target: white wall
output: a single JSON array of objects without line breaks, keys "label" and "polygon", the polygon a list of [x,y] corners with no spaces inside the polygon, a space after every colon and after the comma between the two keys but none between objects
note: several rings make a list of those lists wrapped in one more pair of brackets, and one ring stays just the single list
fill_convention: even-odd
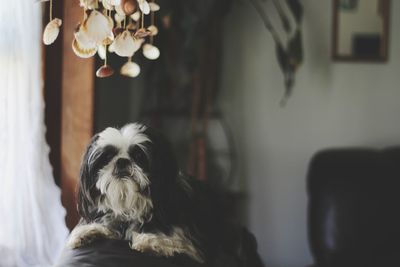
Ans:
[{"label": "white wall", "polygon": [[240,173],[243,188],[249,193],[248,226],[257,235],[260,253],[268,267],[293,267],[304,266],[311,263],[311,258],[308,248],[306,226],[306,204],[305,179],[309,160],[314,153],[326,147],[351,146],[370,146],[379,147],[400,143],[400,38],[400,32],[396,28],[400,23],[400,1],[392,1],[389,62],[385,64],[343,63],[333,63],[330,58],[331,34],[331,1],[302,1],[305,6],[304,30],[305,50],[305,62],[298,73],[295,91],[286,108],[279,108],[279,102],[283,92],[282,76],[277,65],[272,38],[263,27],[263,23],[245,0],[242,5],[236,5],[225,20],[224,29],[224,55],[221,104],[235,132],[235,138],[240,154]]}]

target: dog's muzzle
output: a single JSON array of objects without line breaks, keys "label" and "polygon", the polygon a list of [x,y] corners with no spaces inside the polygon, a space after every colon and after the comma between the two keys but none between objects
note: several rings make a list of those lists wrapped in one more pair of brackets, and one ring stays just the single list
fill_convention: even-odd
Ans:
[{"label": "dog's muzzle", "polygon": [[131,176],[131,162],[129,159],[123,158],[119,158],[116,162],[115,166],[114,171],[113,171],[116,177],[121,178],[127,177]]}]

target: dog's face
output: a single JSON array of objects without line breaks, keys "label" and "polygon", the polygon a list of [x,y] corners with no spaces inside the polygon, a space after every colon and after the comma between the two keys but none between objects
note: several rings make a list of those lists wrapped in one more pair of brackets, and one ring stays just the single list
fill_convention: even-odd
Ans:
[{"label": "dog's face", "polygon": [[102,214],[111,214],[127,220],[135,220],[142,224],[150,219],[153,214],[154,207],[162,205],[163,199],[167,192],[175,183],[178,172],[175,158],[164,138],[146,126],[139,124],[129,124],[120,129],[108,128],[94,136],[85,154],[81,169],[78,206],[81,216],[89,222]]}]

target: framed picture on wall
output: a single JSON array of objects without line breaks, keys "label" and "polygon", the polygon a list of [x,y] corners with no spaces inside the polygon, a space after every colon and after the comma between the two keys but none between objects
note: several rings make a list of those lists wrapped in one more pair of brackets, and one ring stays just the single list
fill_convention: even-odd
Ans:
[{"label": "framed picture on wall", "polygon": [[389,23],[389,6],[390,0],[361,0],[333,0],[333,9],[332,56],[334,60],[346,61],[383,62],[387,61],[388,57]]}]

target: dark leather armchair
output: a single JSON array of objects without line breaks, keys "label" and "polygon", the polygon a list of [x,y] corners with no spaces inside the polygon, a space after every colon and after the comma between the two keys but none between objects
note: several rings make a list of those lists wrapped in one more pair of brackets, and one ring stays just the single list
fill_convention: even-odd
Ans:
[{"label": "dark leather armchair", "polygon": [[318,153],[313,159],[310,165],[307,184],[309,201],[308,206],[309,245],[315,262],[314,267],[390,267],[400,266],[400,148],[393,148],[380,151],[368,149],[353,149],[329,150]]},{"label": "dark leather armchair", "polygon": [[243,227],[230,226],[225,229],[226,233],[222,233],[223,237],[223,246],[217,252],[212,261],[201,265],[185,256],[179,255],[169,258],[157,257],[150,254],[137,252],[130,249],[128,241],[100,239],[87,246],[71,250],[66,248],[60,257],[54,267],[264,267],[257,252],[257,245],[255,237]]}]

